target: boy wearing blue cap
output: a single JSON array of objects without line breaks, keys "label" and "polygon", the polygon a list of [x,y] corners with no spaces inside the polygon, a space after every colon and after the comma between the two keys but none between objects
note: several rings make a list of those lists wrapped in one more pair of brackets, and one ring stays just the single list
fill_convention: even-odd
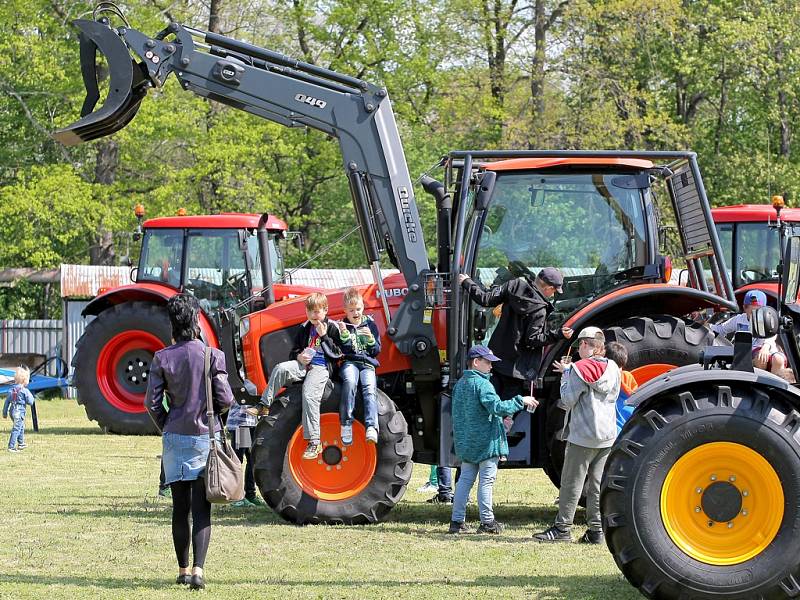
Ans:
[{"label": "boy wearing blue cap", "polygon": [[[768,370],[782,377],[786,369],[787,359],[778,347],[776,335],[768,338],[752,338],[752,354],[755,366]],[[751,315],[756,308],[767,306],[767,296],[762,290],[750,290],[745,295],[743,301],[744,312],[737,315],[720,324],[711,324],[710,328],[715,334],[728,335],[734,333],[741,327],[751,331],[750,323]]]},{"label": "boy wearing blue cap", "polygon": [[512,415],[526,407],[532,410],[539,404],[533,397],[517,395],[507,400],[501,400],[489,380],[492,363],[500,360],[488,347],[474,345],[467,353],[468,368],[453,388],[452,413],[455,453],[462,462],[460,476],[457,482],[450,525],[448,533],[457,534],[467,531],[465,522],[467,501],[476,478],[480,480],[477,493],[480,517],[479,533],[499,534],[504,526],[495,520],[492,508],[492,493],[500,456],[508,455],[508,446],[502,417]]}]

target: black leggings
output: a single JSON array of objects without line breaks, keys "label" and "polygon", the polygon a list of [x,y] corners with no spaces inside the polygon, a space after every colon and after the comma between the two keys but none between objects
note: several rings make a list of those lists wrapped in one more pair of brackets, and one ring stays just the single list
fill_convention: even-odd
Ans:
[{"label": "black leggings", "polygon": [[188,568],[189,564],[190,537],[194,555],[194,567],[203,567],[207,553],[211,534],[211,505],[206,498],[204,479],[200,478],[193,481],[178,481],[171,484],[173,508],[172,519],[172,536],[179,568]]}]

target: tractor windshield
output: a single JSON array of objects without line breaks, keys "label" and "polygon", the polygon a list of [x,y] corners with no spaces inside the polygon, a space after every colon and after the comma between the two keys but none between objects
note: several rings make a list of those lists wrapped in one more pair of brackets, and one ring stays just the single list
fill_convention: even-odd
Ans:
[{"label": "tractor windshield", "polygon": [[[178,289],[183,288],[197,297],[203,310],[208,312],[221,307],[230,307],[264,288],[257,235],[253,231],[234,229],[171,229],[153,228],[145,231],[137,278],[137,282],[157,282]],[[275,235],[271,234],[268,242],[273,281],[283,278],[283,261]]]},{"label": "tractor windshield", "polygon": [[[253,293],[257,293],[264,288],[261,266],[260,254],[258,248],[258,239],[256,235],[250,235],[247,240],[247,249],[249,265],[252,281]],[[283,257],[277,242],[277,236],[270,233],[269,238],[268,249],[272,271],[272,280],[275,282],[280,281],[284,275],[284,270]]]},{"label": "tractor windshield", "polygon": [[753,282],[777,279],[779,275],[777,270],[780,259],[780,239],[778,231],[766,222],[742,222],[740,223],[717,223],[716,227],[726,265],[731,269],[732,280],[734,289]]},{"label": "tractor windshield", "polygon": [[654,260],[648,251],[643,190],[629,184],[634,178],[621,174],[554,174],[519,172],[499,175],[482,226],[476,258],[477,275],[484,285],[496,284],[526,274],[537,274],[542,267],[553,266],[559,268],[565,276],[564,292],[556,297],[556,317],[561,320],[576,309],[598,295],[625,284],[641,273],[643,266]]},{"label": "tractor windshield", "polygon": [[178,289],[181,284],[181,277],[184,239],[182,229],[150,229],[145,231],[137,276],[137,282],[155,282],[165,284]]}]

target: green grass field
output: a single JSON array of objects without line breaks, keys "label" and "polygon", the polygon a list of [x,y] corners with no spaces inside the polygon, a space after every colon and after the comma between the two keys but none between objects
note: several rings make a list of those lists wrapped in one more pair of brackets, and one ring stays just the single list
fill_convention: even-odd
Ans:
[{"label": "green grass field", "polygon": [[[414,490],[427,479],[428,466],[419,465],[403,501],[393,511],[386,522],[373,526],[292,526],[277,518],[269,509],[214,508],[212,541],[206,566],[207,594],[215,598],[445,598],[630,599],[639,597],[619,573],[606,547],[578,545],[538,545],[529,538],[532,532],[548,525],[554,517],[556,490],[539,470],[501,470],[495,489],[495,516],[509,526],[503,536],[489,537],[470,534],[455,539],[444,534],[449,520],[449,507],[429,505]],[[11,421],[1,421],[0,483],[0,598],[45,598],[49,600],[83,598],[172,598],[193,593],[172,583],[177,572],[170,534],[171,503],[157,496],[160,438],[104,435],[72,400],[40,401],[41,430],[34,434],[28,421],[26,451],[15,454],[5,452]],[[473,503],[468,516],[477,526],[477,508]],[[578,525],[573,535],[577,539],[584,529]]]}]

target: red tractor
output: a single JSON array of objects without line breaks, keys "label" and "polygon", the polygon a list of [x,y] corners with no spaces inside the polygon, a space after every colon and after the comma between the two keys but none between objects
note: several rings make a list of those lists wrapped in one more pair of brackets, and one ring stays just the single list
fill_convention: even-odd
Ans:
[{"label": "red tractor", "polygon": [[743,296],[749,289],[760,289],[767,294],[771,306],[776,306],[779,298],[779,264],[781,260],[781,245],[785,236],[784,229],[800,224],[800,208],[785,208],[783,198],[775,195],[772,205],[738,205],[713,208],[712,213],[726,264],[730,268],[731,279],[736,292],[737,299],[741,302]]},{"label": "red tractor", "polygon": [[[139,265],[133,272],[133,284],[105,291],[96,297],[83,311],[83,316],[94,316],[78,343],[73,361],[75,386],[78,391],[78,400],[85,408],[88,417],[110,432],[133,434],[156,433],[155,428],[143,405],[149,367],[154,352],[170,344],[171,332],[165,308],[167,300],[180,291],[190,292],[197,297],[203,310],[200,321],[203,337],[208,344],[220,348],[221,310],[248,312],[265,307],[272,297],[279,299],[309,292],[308,288],[288,286],[282,283],[283,263],[278,241],[286,235],[286,224],[272,215],[222,214],[210,216],[179,216],[150,219],[143,224],[144,233]],[[238,371],[231,370],[231,384],[242,386]],[[235,345],[226,349],[235,357],[240,351]]]},{"label": "red tractor", "polygon": [[[613,451],[603,486],[607,537],[613,555],[630,581],[651,597],[785,597],[797,593],[800,513],[793,504],[800,453],[800,394],[769,374],[740,371],[712,346],[713,334],[686,316],[701,309],[738,309],[694,153],[688,152],[559,151],[453,151],[442,158],[443,183],[424,176],[422,186],[437,201],[436,269],[431,266],[402,146],[387,91],[362,80],[220,35],[173,23],[152,37],[123,25],[115,28],[100,14],[112,10],[102,3],[91,20],[80,20],[82,68],[88,92],[82,119],[53,135],[64,144],[77,144],[112,134],[130,123],[149,87],[160,87],[173,73],[184,89],[288,126],[309,126],[337,138],[367,259],[376,281],[363,290],[382,335],[379,400],[380,436],[377,445],[340,443],[338,420],[338,385],[334,383],[322,404],[323,453],[318,461],[302,461],[299,389],[290,385],[258,424],[253,450],[257,484],[272,509],[295,523],[370,523],[383,519],[404,494],[414,461],[453,467],[450,391],[465,367],[465,348],[490,336],[494,314],[474,305],[452,280],[464,272],[488,285],[527,275],[545,266],[558,266],[565,274],[564,294],[557,299],[552,320],[577,329],[593,324],[629,348],[630,366],[640,380],[653,379],[636,394],[647,401],[633,415]],[[295,328],[306,319],[302,298],[274,303],[267,292],[263,309],[255,305],[243,316],[230,309],[221,312],[218,340],[226,350],[229,372],[238,373],[243,385],[233,385],[239,403],[254,403],[274,364],[286,359]],[[542,407],[516,415],[506,467],[543,467],[557,484],[564,455],[558,436],[566,416],[555,407],[560,376],[552,370],[553,359],[566,353],[566,340],[547,347],[534,386]],[[669,285],[670,260],[658,251],[663,224],[676,221],[689,285]],[[99,97],[94,58],[98,48],[108,59],[110,81],[105,105],[91,113]],[[778,505],[749,496],[762,481],[787,501],[777,529],[768,513]],[[721,368],[685,367],[680,378],[658,374],[702,359]],[[402,273],[382,281],[378,268],[385,254]],[[342,318],[342,291],[329,293],[330,317]],[[682,485],[723,473],[729,485]],[[746,495],[750,513],[738,530],[741,501]],[[736,531],[734,551],[727,551],[727,530]],[[800,264],[800,243],[792,246],[794,264]],[[674,485],[664,492],[661,485],[672,472]],[[724,592],[714,596],[714,586],[728,579]],[[796,268],[792,300],[797,298]],[[783,320],[785,338],[791,321]]]}]

